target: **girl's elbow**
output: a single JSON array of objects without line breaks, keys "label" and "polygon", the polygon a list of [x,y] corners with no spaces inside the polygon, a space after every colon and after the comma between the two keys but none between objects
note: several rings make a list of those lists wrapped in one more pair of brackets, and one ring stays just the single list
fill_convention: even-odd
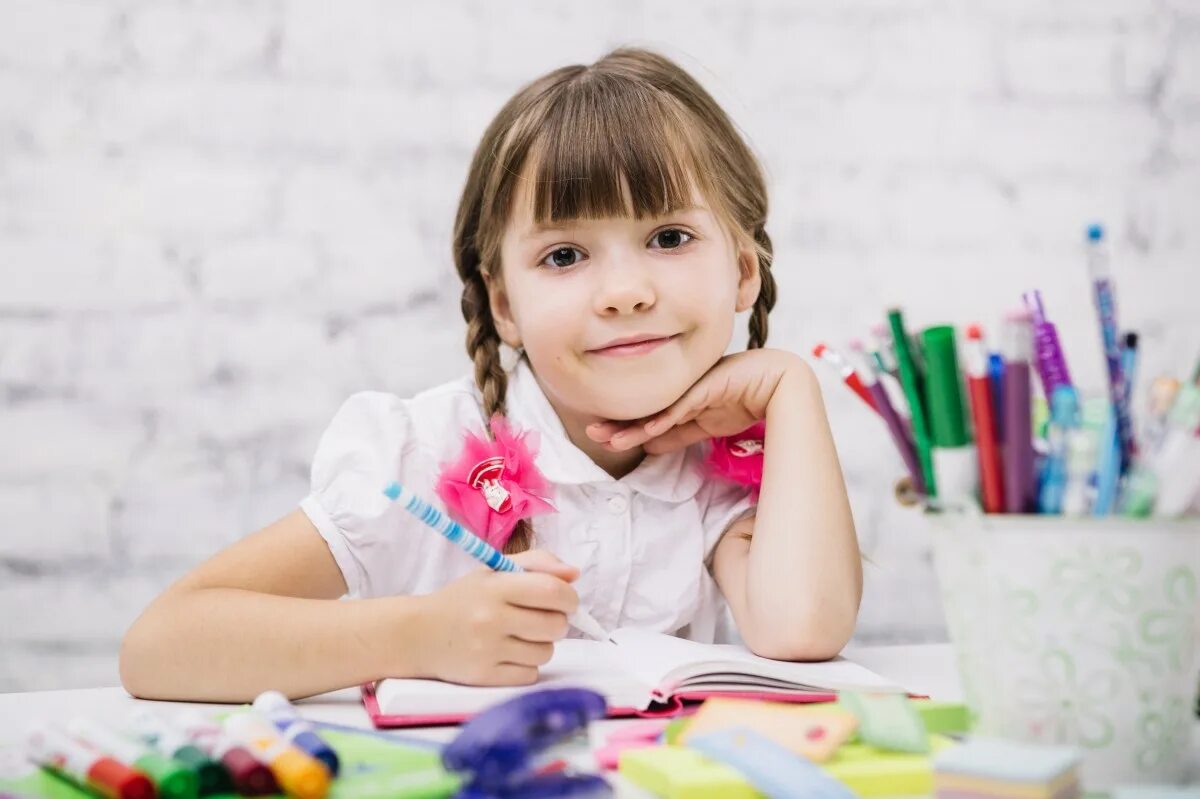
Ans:
[{"label": "girl's elbow", "polygon": [[784,661],[824,661],[836,657],[850,640],[854,629],[854,619],[847,621],[827,618],[796,619],[789,623],[777,623],[761,631],[747,630],[743,637],[748,648],[757,656]]}]

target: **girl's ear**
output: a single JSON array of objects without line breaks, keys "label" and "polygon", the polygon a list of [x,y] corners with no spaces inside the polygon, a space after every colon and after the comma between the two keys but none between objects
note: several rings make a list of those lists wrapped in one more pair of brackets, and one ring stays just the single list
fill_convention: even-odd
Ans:
[{"label": "girl's ear", "polygon": [[515,349],[521,348],[521,340],[518,328],[512,315],[511,308],[502,280],[492,275],[485,275],[484,279],[487,289],[490,309],[497,332],[502,342]]},{"label": "girl's ear", "polygon": [[757,253],[754,247],[742,243],[738,248],[738,256],[739,278],[736,307],[737,312],[745,311],[753,307],[759,295],[761,287],[761,277]]}]

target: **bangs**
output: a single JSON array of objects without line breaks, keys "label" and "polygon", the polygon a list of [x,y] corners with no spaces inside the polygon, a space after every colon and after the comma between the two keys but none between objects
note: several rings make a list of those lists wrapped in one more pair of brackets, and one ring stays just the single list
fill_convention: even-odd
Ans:
[{"label": "bangs", "polygon": [[530,140],[518,150],[527,154],[526,162],[508,173],[520,175],[531,182],[527,188],[535,224],[548,224],[582,218],[631,217],[639,219],[667,214],[695,205],[696,195],[709,196],[701,165],[707,160],[692,133],[683,109],[667,94],[641,83],[595,74],[560,85],[541,107],[529,128]]}]

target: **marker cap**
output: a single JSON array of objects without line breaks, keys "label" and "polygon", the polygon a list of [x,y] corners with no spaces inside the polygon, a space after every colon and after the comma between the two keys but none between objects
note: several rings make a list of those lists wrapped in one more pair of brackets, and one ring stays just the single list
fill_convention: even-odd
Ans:
[{"label": "marker cap", "polygon": [[927,367],[925,383],[926,406],[928,411],[933,443],[936,447],[958,447],[968,444],[970,440],[966,427],[961,382],[958,364],[954,329],[949,326],[934,326],[924,330],[921,337]]}]

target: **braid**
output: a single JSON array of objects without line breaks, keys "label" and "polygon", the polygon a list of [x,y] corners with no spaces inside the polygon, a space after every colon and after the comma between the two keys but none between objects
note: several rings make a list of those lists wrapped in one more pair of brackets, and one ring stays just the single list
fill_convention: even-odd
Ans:
[{"label": "braid", "polygon": [[[490,419],[495,413],[504,414],[507,376],[502,366],[500,354],[500,340],[492,317],[486,288],[482,274],[476,271],[464,280],[461,302],[461,309],[468,326],[466,340],[467,351],[473,362],[476,382],[481,391],[484,419],[490,437]],[[514,554],[529,549],[532,538],[532,525],[528,519],[521,519],[504,547],[505,554]]]},{"label": "braid", "polygon": [[771,271],[773,256],[772,241],[761,224],[755,229],[754,236],[758,257],[761,286],[749,319],[749,334],[748,349],[762,348],[766,343],[768,332],[768,315],[776,303],[776,283]]}]

